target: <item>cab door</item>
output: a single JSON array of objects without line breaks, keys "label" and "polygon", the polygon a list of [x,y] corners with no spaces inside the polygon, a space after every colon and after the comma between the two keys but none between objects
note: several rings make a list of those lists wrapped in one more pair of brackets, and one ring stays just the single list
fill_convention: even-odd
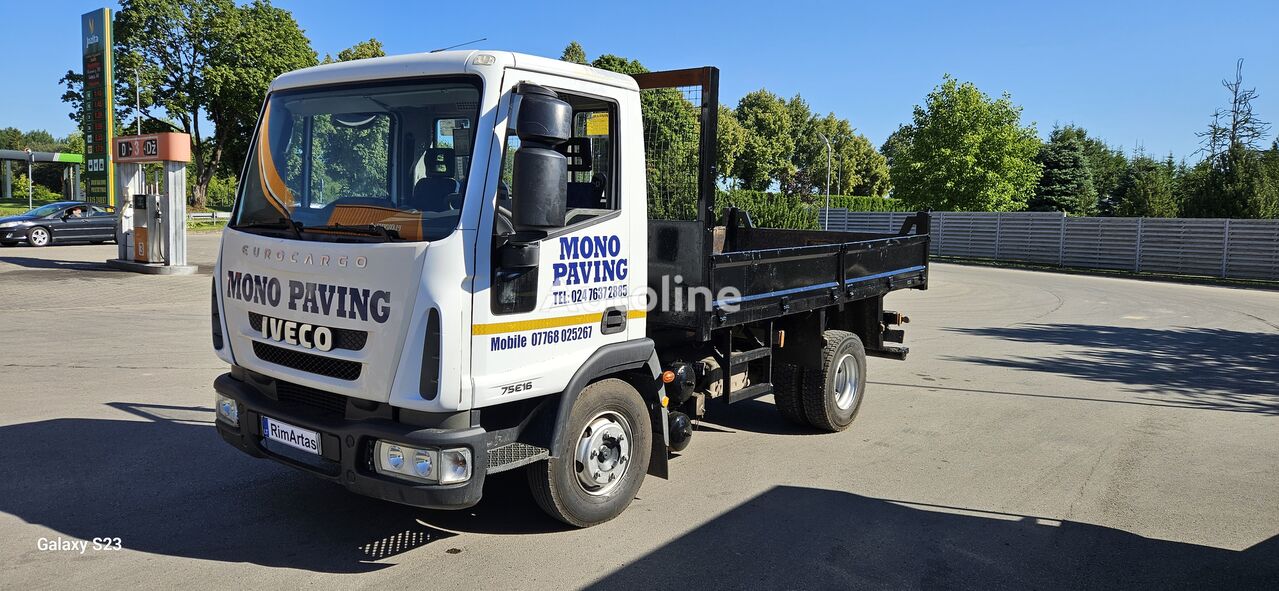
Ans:
[{"label": "cab door", "polygon": [[599,347],[627,340],[637,320],[642,327],[643,309],[630,297],[645,286],[645,274],[631,263],[633,253],[644,253],[644,232],[634,232],[636,216],[642,222],[644,211],[643,192],[624,192],[620,114],[639,107],[622,89],[544,74],[508,69],[504,78],[506,112],[511,113],[512,90],[523,81],[553,89],[573,110],[573,139],[556,151],[568,154],[569,180],[566,225],[536,240],[539,262],[531,268],[503,268],[498,252],[513,228],[509,213],[521,197],[512,193],[513,162],[521,141],[503,120],[498,127],[504,134],[500,169],[491,174],[486,195],[498,207],[481,218],[477,248],[471,346],[474,406],[480,407],[562,391],[575,372]]}]

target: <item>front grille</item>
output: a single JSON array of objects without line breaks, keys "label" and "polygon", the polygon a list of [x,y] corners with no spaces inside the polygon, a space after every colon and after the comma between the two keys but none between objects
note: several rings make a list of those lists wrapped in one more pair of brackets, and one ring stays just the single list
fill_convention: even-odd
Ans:
[{"label": "front grille", "polygon": [[263,361],[306,372],[349,381],[357,380],[360,376],[362,367],[360,363],[296,351],[257,341],[253,341],[253,354]]},{"label": "front grille", "polygon": [[[361,350],[366,346],[368,332],[356,330],[328,327],[333,336],[333,348],[357,351]],[[248,312],[251,327],[261,334],[264,315],[254,312]]]},{"label": "front grille", "polygon": [[337,394],[327,392],[313,388],[276,379],[275,388],[277,399],[281,402],[302,405],[317,409],[327,413],[345,415],[347,397]]}]

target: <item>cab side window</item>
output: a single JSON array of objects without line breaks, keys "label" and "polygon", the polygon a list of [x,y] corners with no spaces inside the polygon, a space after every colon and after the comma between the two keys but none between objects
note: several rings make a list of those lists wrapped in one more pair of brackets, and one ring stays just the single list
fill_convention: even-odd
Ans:
[{"label": "cab side window", "polygon": [[[617,193],[616,154],[616,105],[610,101],[559,91],[560,98],[574,107],[573,137],[558,149],[568,160],[569,181],[567,189],[566,225],[572,227],[621,208]],[[514,154],[519,150],[520,140],[512,133],[507,136],[502,165],[501,182],[498,189],[497,202],[499,207],[510,211],[512,202],[519,197],[511,194]],[[496,230],[499,235],[513,232],[499,210]]]},{"label": "cab side window", "polygon": [[[571,230],[620,209],[616,163],[617,106],[614,102],[558,90],[559,97],[573,107],[573,137],[557,149],[567,160],[569,176],[567,190],[566,227]],[[496,263],[498,250],[515,231],[512,221],[512,213],[519,196],[513,194],[513,175],[514,157],[520,148],[520,139],[513,133],[508,133],[503,154],[501,175],[496,197],[497,210],[494,219],[494,257],[491,308],[495,314],[507,314],[531,311],[535,307],[539,279],[537,269],[502,269]]]}]

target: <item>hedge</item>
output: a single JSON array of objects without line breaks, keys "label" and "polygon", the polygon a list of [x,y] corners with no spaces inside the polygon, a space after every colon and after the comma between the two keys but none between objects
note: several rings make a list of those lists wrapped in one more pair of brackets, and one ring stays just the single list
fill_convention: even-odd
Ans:
[{"label": "hedge", "polygon": [[[759,227],[802,229],[819,229],[818,209],[825,205],[825,196],[809,196],[805,198],[768,192],[744,190],[718,191],[716,209],[721,212],[725,207],[733,206],[748,212],[755,225]],[[888,212],[912,211],[897,199],[858,196],[839,196],[831,195],[831,207],[845,208],[851,211]]]}]

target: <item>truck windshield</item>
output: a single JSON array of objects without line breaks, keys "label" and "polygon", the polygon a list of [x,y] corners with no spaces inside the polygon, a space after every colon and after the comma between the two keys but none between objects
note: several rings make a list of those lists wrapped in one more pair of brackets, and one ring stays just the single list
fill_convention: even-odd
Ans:
[{"label": "truck windshield", "polygon": [[429,82],[385,83],[272,93],[269,98],[253,142],[231,226],[248,231],[270,231],[298,239],[407,240],[436,240],[449,234],[458,226],[471,160],[473,129],[478,113],[479,90],[477,82],[454,79]]}]

